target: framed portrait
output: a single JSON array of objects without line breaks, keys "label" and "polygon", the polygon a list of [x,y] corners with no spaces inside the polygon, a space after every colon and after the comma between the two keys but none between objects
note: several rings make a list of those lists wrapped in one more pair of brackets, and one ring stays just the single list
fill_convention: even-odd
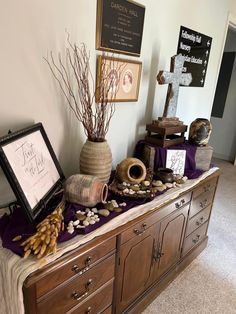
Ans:
[{"label": "framed portrait", "polygon": [[19,205],[25,212],[30,222],[33,221],[42,210],[47,202],[62,185],[62,181],[64,180],[64,175],[51,145],[42,124],[38,122],[37,124],[19,131],[11,133],[4,137],[0,138],[0,164],[5,175],[10,184]]},{"label": "framed portrait", "polygon": [[129,60],[110,57],[104,56],[98,56],[97,68],[96,91],[96,102],[101,102],[105,99],[110,102],[132,102],[138,100],[142,63],[138,61]]},{"label": "framed portrait", "polygon": [[141,46],[142,41],[145,12],[145,7],[142,5],[130,0],[118,0],[114,1],[106,0],[97,0],[97,15],[96,38],[96,49],[126,54],[136,56],[140,56]]}]

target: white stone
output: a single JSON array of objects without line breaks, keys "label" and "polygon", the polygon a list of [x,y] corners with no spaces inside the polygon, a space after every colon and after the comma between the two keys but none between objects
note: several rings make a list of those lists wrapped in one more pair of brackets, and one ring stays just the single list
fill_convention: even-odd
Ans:
[{"label": "white stone", "polygon": [[141,191],[137,191],[137,194],[146,194],[146,191],[140,190]]},{"label": "white stone", "polygon": [[77,225],[76,229],[77,228],[80,229],[84,229],[86,227],[83,225]]},{"label": "white stone", "polygon": [[131,195],[135,194],[136,192],[132,190],[129,190],[128,194],[129,193]]},{"label": "white stone", "polygon": [[147,187],[148,186],[150,185],[150,181],[146,180],[142,182],[143,185]]},{"label": "white stone", "polygon": [[73,225],[76,226],[80,223],[80,220],[77,220],[73,222]]},{"label": "white stone", "polygon": [[185,182],[189,179],[187,178],[189,177],[185,176],[181,179]]},{"label": "white stone", "polygon": [[98,212],[97,208],[93,208],[90,210],[94,213],[97,213]]},{"label": "white stone", "polygon": [[90,226],[91,225],[95,224],[97,222],[94,220],[90,220],[89,224],[90,222]]},{"label": "white stone", "polygon": [[165,186],[168,188],[172,188],[173,186],[173,184],[171,183],[167,183],[169,182],[165,183]]},{"label": "white stone", "polygon": [[90,225],[89,224],[89,223],[86,219],[85,221],[84,219],[83,224],[85,227]]},{"label": "white stone", "polygon": [[67,229],[68,233],[72,234],[74,231],[74,227],[68,227]]},{"label": "white stone", "polygon": [[111,200],[111,202],[114,208],[119,207],[119,206],[116,200]]},{"label": "white stone", "polygon": [[109,210],[105,209],[100,209],[98,212],[100,215],[105,217],[109,216],[110,213]]},{"label": "white stone", "polygon": [[164,189],[165,191],[167,187],[164,185],[157,187],[157,190],[160,192],[164,191]]},{"label": "white stone", "polygon": [[127,205],[124,201],[123,203],[120,203],[119,206],[121,207],[125,207]]},{"label": "white stone", "polygon": [[85,211],[78,210],[77,212],[76,210],[76,213],[84,215],[85,213]]},{"label": "white stone", "polygon": [[152,185],[156,187],[158,187],[163,185],[162,181],[158,180],[154,181],[152,181]]}]

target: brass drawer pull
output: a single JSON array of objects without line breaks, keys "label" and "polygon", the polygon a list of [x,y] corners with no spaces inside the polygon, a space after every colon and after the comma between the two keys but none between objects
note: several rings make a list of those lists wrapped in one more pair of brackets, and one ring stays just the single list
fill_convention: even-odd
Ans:
[{"label": "brass drawer pull", "polygon": [[160,252],[158,252],[158,251],[154,253],[153,258],[155,261],[155,262],[159,261],[162,256],[164,256],[164,253]]},{"label": "brass drawer pull", "polygon": [[203,187],[204,192],[206,192],[210,191],[210,187],[211,185],[209,183],[208,185]]},{"label": "brass drawer pull", "polygon": [[87,283],[85,284],[85,288],[86,290],[81,294],[80,294],[76,291],[72,293],[71,297],[77,301],[79,301],[87,296],[89,292],[91,284],[92,284],[92,279],[89,279]]},{"label": "brass drawer pull", "polygon": [[197,243],[199,240],[200,239],[200,235],[196,235],[196,237],[197,238],[193,239],[192,240],[193,243]]},{"label": "brass drawer pull", "polygon": [[136,227],[133,231],[136,235],[141,236],[144,232],[145,234],[146,227],[147,229],[147,224],[144,222],[141,226],[141,230],[138,230]]},{"label": "brass drawer pull", "polygon": [[77,266],[79,265],[75,265],[72,267],[72,271],[76,272],[75,273],[80,275],[87,271],[90,267],[92,259],[90,256],[88,256],[85,262],[85,267],[81,269]]},{"label": "brass drawer pull", "polygon": [[91,306],[90,308],[89,306],[85,312],[85,314],[90,314],[92,310]]},{"label": "brass drawer pull", "polygon": [[207,205],[207,199],[206,199],[202,202],[200,202],[200,207],[203,208]]},{"label": "brass drawer pull", "polygon": [[178,209],[183,205],[185,204],[185,199],[181,199],[180,202],[175,203],[176,210],[177,209]]},{"label": "brass drawer pull", "polygon": [[[204,217],[200,217],[199,220],[196,221],[196,224],[198,226],[201,225],[203,222],[204,221]],[[200,220],[200,221],[199,221]]]}]

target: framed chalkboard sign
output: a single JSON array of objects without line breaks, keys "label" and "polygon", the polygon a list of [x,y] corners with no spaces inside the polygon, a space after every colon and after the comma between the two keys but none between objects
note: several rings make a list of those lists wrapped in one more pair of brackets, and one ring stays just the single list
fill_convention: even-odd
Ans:
[{"label": "framed chalkboard sign", "polygon": [[144,21],[145,11],[145,7],[132,1],[126,0],[97,0],[97,20],[96,43],[96,49],[115,52],[120,53],[128,54],[129,55],[140,56],[142,38]]},{"label": "framed chalkboard sign", "polygon": [[44,129],[42,124],[38,123],[30,127],[7,135],[7,136],[0,138],[0,164],[8,180],[20,206],[25,212],[29,220],[32,221],[36,218],[52,195],[61,187],[64,176],[58,161]]}]

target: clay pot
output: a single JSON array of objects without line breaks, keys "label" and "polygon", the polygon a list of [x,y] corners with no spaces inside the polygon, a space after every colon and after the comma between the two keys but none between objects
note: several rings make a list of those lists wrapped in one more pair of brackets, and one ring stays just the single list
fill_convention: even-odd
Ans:
[{"label": "clay pot", "polygon": [[98,177],[102,182],[107,183],[110,177],[112,166],[112,156],[110,148],[107,142],[108,141],[100,142],[92,142],[87,140],[83,146],[81,151],[80,158],[80,171],[81,173],[90,175]]},{"label": "clay pot", "polygon": [[108,188],[107,184],[102,182],[96,177],[88,175],[76,174],[78,175],[73,175],[68,178],[65,183],[64,192],[65,200],[69,202],[91,207],[96,205],[96,204],[101,202],[105,202],[107,197],[108,192]]},{"label": "clay pot", "polygon": [[209,120],[204,118],[197,118],[191,123],[189,133],[189,141],[192,145],[193,144],[200,146],[204,146],[208,143],[212,129],[212,126]]},{"label": "clay pot", "polygon": [[173,175],[173,170],[169,168],[158,168],[157,172],[156,173],[157,178],[163,182],[164,183],[172,183],[174,178]]},{"label": "clay pot", "polygon": [[117,166],[116,171],[116,175],[119,181],[134,184],[138,184],[142,181],[145,180],[147,172],[144,163],[140,160],[139,159],[130,157],[125,159],[119,164]]}]

